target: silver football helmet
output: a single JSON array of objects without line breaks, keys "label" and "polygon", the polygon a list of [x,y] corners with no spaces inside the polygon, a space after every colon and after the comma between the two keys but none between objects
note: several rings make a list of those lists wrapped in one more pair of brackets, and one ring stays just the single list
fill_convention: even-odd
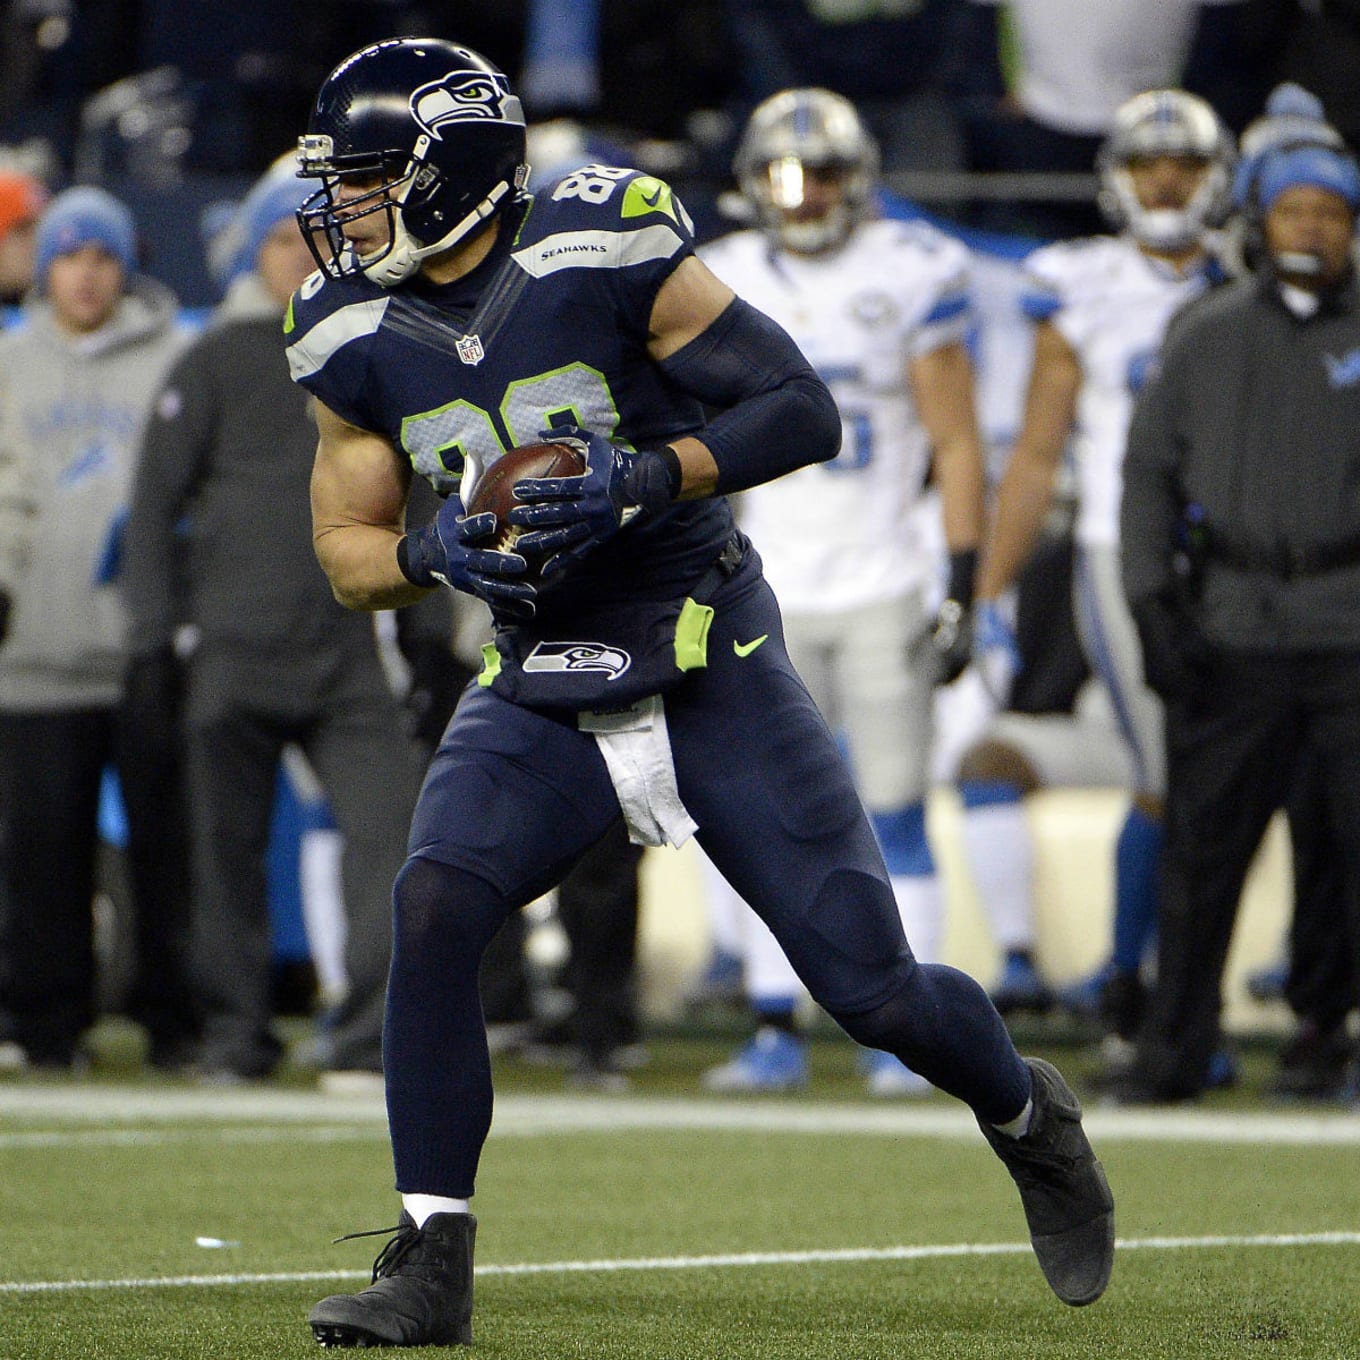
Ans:
[{"label": "silver football helmet", "polygon": [[[1115,231],[1127,231],[1141,244],[1152,249],[1176,250],[1190,245],[1202,237],[1206,230],[1221,224],[1228,211],[1235,150],[1233,138],[1210,105],[1197,96],[1175,89],[1146,91],[1125,102],[1116,112],[1113,128],[1098,153],[1097,170],[1101,181],[1098,202]],[[1202,159],[1206,168],[1199,186],[1184,207],[1144,207],[1135,190],[1130,170],[1132,163],[1164,155]]]},{"label": "silver football helmet", "polygon": [[[879,170],[879,149],[851,103],[842,96],[819,87],[782,90],[761,103],[749,118],[734,158],[734,173],[743,194],[755,209],[761,227],[787,249],[799,253],[818,253],[843,243],[858,222],[870,214]],[[808,212],[807,171],[833,170],[839,173],[839,193],[817,212]]]}]

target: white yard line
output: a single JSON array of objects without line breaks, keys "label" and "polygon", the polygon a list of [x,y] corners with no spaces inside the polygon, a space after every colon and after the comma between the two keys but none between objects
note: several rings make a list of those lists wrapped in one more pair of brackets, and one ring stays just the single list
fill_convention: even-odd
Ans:
[{"label": "white yard line", "polygon": [[[0,1150],[82,1143],[133,1143],[199,1138],[247,1140],[358,1138],[385,1130],[385,1111],[381,1097],[342,1098],[306,1091],[263,1089],[220,1091],[78,1083],[69,1086],[0,1084],[0,1119],[11,1126],[0,1130]],[[496,1100],[493,1136],[549,1136],[582,1132],[621,1132],[665,1129],[929,1137],[973,1139],[979,1135],[969,1112],[960,1105],[936,1102],[878,1104],[767,1100],[686,1099],[682,1097],[542,1096],[509,1094]],[[1091,1106],[1085,1122],[1094,1139],[1346,1147],[1360,1142],[1360,1111],[1212,1111],[1196,1109],[1119,1110]],[[219,1127],[206,1130],[131,1129],[117,1125],[166,1125],[208,1120]],[[111,1126],[87,1130],[16,1128],[43,1122]]]},{"label": "white yard line", "polygon": [[[1029,1243],[947,1244],[816,1251],[753,1253],[602,1260],[585,1260],[477,1266],[474,1273],[479,1277],[714,1269],[932,1259],[1025,1254],[1030,1251]],[[132,1289],[203,1287],[367,1279],[370,1272],[332,1270],[81,1280],[0,1282],[0,1295]],[[1160,1251],[1260,1248],[1288,1249],[1360,1245],[1360,1233],[1329,1232],[1312,1234],[1134,1238],[1117,1241],[1119,1251],[1149,1250]]]}]

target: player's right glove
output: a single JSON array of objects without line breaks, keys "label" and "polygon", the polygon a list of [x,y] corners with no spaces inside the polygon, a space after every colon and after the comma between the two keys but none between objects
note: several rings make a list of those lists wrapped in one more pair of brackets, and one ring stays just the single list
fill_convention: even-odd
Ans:
[{"label": "player's right glove", "polygon": [[466,515],[460,498],[455,494],[447,498],[432,524],[406,534],[398,543],[397,560],[402,573],[411,583],[428,588],[440,583],[484,599],[496,612],[520,619],[531,619],[536,612],[537,591],[533,585],[521,579],[527,569],[526,559],[518,554],[499,551],[490,546],[497,526],[495,514]]},{"label": "player's right glove", "polygon": [[541,432],[542,439],[575,444],[586,458],[587,470],[581,476],[554,478],[526,478],[516,483],[513,491],[522,504],[509,511],[509,522],[527,529],[519,544],[526,553],[544,557],[542,576],[545,581],[576,564],[599,544],[611,538],[638,510],[629,501],[625,487],[638,455],[634,451],[615,445],[599,435],[571,425]]}]

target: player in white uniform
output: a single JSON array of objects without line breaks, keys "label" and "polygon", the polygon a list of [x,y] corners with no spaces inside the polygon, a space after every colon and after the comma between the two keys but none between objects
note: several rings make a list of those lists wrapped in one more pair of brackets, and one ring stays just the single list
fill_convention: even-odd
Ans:
[{"label": "player in white uniform", "polygon": [[[933,688],[959,671],[967,658],[968,615],[983,514],[983,468],[965,331],[969,320],[968,251],[931,226],[873,218],[877,150],[849,101],[822,89],[781,91],[754,111],[736,156],[735,173],[759,226],[731,234],[700,252],[712,271],[791,334],[835,396],[845,428],[840,456],[743,493],[737,511],[780,602],[789,653],[831,726],[839,733],[887,861],[899,910],[918,958],[938,959],[943,905],[925,830]],[[743,910],[745,985],[760,1024],[755,1038],[730,1062],[706,1075],[709,1087],[731,1090],[794,1086],[806,1079],[806,1055],[794,1018],[803,989],[777,944],[753,913]],[[887,1095],[924,1086],[888,1053],[865,1055],[870,1089]],[[951,561],[950,580],[938,618],[939,535],[922,532],[922,502],[932,475]],[[710,891],[719,898],[731,891],[712,873]]]},{"label": "player in white uniform", "polygon": [[[1022,429],[999,490],[995,523],[985,556],[978,593],[982,611],[1012,583],[1031,552],[1050,504],[1059,466],[1070,441],[1078,488],[1074,601],[1080,638],[1092,670],[1106,686],[1133,762],[1133,802],[1116,847],[1114,940],[1110,961],[1068,993],[1071,1005],[1098,1004],[1111,1027],[1126,1038],[1137,1024],[1143,994],[1137,977],[1155,925],[1165,767],[1160,704],[1143,680],[1139,646],[1120,583],[1118,521],[1126,433],[1135,397],[1172,315],[1210,286],[1219,268],[1210,248],[1212,230],[1226,212],[1233,150],[1231,137],[1206,102],[1177,89],[1142,93],[1123,105],[1100,155],[1101,204],[1118,233],[1044,247],[1028,258],[1025,309],[1035,324],[1035,352]],[[991,836],[969,838],[988,860],[974,869],[980,880],[1024,884],[1027,847],[1020,781],[995,744],[985,742],[965,759],[960,779],[965,806],[991,818]]]}]

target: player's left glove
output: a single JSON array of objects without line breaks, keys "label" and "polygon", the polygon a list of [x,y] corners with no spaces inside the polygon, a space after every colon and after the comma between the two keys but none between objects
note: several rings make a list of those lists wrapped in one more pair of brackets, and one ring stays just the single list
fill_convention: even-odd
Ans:
[{"label": "player's left glove", "polygon": [[575,445],[586,457],[587,471],[582,476],[559,478],[524,478],[514,485],[514,495],[523,503],[509,512],[508,521],[529,530],[516,543],[517,549],[527,555],[544,557],[541,576],[546,581],[575,564],[595,547],[609,539],[639,511],[627,494],[628,478],[641,454],[616,446],[597,434],[571,426],[541,432],[541,439]]},{"label": "player's left glove", "polygon": [[1013,623],[1015,610],[1013,598],[979,601],[974,609],[973,665],[981,677],[984,687],[998,707],[1004,708],[1008,702],[1014,678],[1020,669],[1022,659]]},{"label": "player's left glove", "polygon": [[973,637],[972,601],[977,562],[977,550],[969,549],[950,553],[950,576],[947,596],[937,612],[932,635],[932,643],[938,659],[937,683],[949,684],[960,676],[972,657]]}]

